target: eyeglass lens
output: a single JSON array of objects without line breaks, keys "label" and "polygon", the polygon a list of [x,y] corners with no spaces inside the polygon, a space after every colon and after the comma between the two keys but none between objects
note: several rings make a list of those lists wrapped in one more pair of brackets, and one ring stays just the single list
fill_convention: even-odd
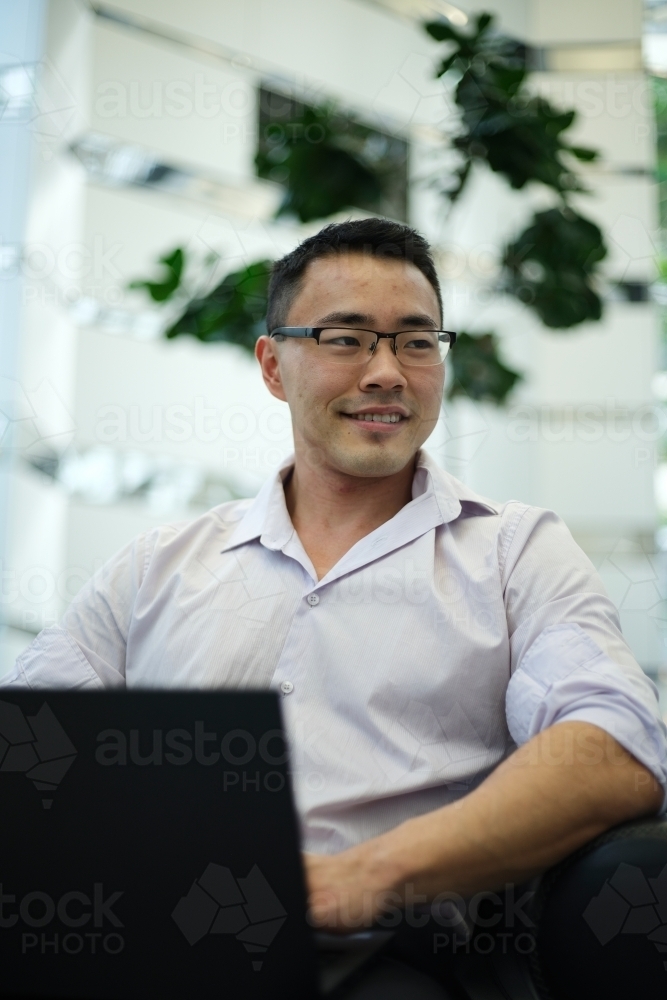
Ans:
[{"label": "eyeglass lens", "polygon": [[[368,361],[375,351],[379,342],[377,335],[370,331],[345,328],[328,328],[321,331],[319,338],[319,349],[323,360],[346,364],[362,363]],[[439,340],[440,331],[406,331],[396,335],[395,341],[397,358],[402,364],[417,366],[438,365],[445,359],[450,346],[449,339]]]}]

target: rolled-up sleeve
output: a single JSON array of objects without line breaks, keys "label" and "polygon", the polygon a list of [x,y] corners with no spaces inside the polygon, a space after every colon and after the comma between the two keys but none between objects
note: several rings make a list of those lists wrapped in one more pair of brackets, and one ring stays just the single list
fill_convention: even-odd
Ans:
[{"label": "rolled-up sleeve", "polygon": [[91,577],[74,598],[58,625],[45,628],[19,657],[14,666],[0,678],[0,687],[92,689],[120,687],[125,685],[126,644],[137,592],[144,576],[150,552],[150,535],[145,532],[120,550]]},{"label": "rolled-up sleeve", "polygon": [[574,541],[564,524],[553,512],[523,507],[515,512],[515,520],[503,564],[506,606],[511,648],[511,678],[507,689],[506,706],[508,729],[518,746],[548,727],[563,721],[584,721],[602,728],[655,775],[665,791],[662,812],[667,812],[667,731],[660,714],[656,687],[640,668],[622,637],[617,612],[592,564]]}]

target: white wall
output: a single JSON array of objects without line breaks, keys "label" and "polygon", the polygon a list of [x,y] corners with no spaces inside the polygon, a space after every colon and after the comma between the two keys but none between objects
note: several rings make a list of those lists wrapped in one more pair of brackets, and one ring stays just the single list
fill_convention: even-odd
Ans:
[{"label": "white wall", "polygon": [[[66,295],[69,284],[67,250],[83,244],[85,178],[81,167],[60,155],[64,146],[85,124],[89,46],[89,20],[78,3],[59,0],[57,19],[50,8],[45,39],[45,55],[39,69],[33,130],[31,195],[23,247],[22,316],[18,380],[19,418],[15,425],[15,447],[25,456],[43,455],[53,449],[62,450],[74,437],[73,405],[76,380],[76,332],[66,310]],[[65,603],[58,595],[58,582],[67,565],[67,497],[52,482],[15,462],[10,471],[8,529],[2,613],[6,623],[35,630],[56,618]],[[0,654],[0,667],[7,666],[7,656]],[[16,635],[10,646],[15,651]]]}]

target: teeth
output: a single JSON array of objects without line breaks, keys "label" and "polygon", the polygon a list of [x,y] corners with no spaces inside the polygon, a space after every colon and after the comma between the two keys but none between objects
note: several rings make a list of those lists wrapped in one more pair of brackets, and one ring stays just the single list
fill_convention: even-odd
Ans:
[{"label": "teeth", "polygon": [[402,418],[400,414],[396,413],[390,414],[365,414],[351,415],[355,419],[370,422],[375,422],[394,423],[399,422]]}]

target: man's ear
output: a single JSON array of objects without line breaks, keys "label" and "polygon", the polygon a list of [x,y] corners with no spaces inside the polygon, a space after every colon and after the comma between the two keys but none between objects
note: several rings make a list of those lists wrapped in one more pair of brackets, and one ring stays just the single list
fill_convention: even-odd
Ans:
[{"label": "man's ear", "polygon": [[264,381],[271,394],[283,401],[287,401],[280,372],[277,344],[274,340],[265,335],[257,340],[255,347],[255,355],[260,365]]}]

